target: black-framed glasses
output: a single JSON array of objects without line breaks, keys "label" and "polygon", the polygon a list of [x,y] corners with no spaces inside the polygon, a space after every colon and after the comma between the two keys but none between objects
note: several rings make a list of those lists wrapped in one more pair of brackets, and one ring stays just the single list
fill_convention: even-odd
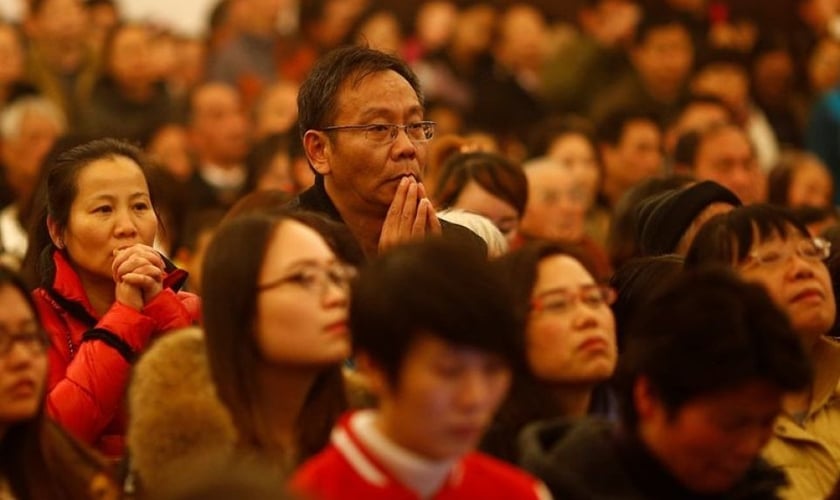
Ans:
[{"label": "black-framed glasses", "polygon": [[45,333],[39,329],[34,331],[10,333],[0,333],[0,357],[8,355],[16,344],[21,344],[28,349],[29,354],[43,354],[47,349],[49,345],[49,341]]},{"label": "black-framed glasses", "polygon": [[531,310],[534,312],[547,312],[557,314],[565,314],[571,312],[574,306],[578,301],[592,308],[611,305],[616,300],[617,295],[614,289],[608,286],[594,284],[581,286],[577,290],[561,289],[552,290],[544,293],[534,298],[531,303]]},{"label": "black-framed glasses", "polygon": [[782,248],[765,249],[753,251],[748,254],[748,259],[747,263],[754,263],[761,266],[768,267],[775,267],[787,262],[790,257],[795,254],[806,261],[815,262],[820,262],[824,261],[829,257],[831,250],[831,245],[830,241],[819,237],[802,239],[788,244]]},{"label": "black-framed glasses", "polygon": [[403,130],[412,142],[426,142],[433,139],[436,123],[432,121],[420,121],[404,125],[390,124],[350,125],[339,125],[323,127],[318,130],[327,132],[332,131],[344,131],[346,130],[363,132],[367,140],[381,144],[387,144],[396,140],[400,130]]},{"label": "black-framed glasses", "polygon": [[352,281],[358,273],[354,267],[339,262],[328,266],[307,265],[287,275],[257,286],[258,291],[264,291],[286,286],[294,286],[319,296],[323,297],[330,284],[344,291],[348,291]]}]

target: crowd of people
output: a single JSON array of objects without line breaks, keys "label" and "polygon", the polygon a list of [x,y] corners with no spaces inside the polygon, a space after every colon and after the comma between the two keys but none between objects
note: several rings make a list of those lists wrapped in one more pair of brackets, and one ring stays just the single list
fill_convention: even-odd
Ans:
[{"label": "crowd of people", "polygon": [[212,12],[206,37],[192,40],[149,24],[124,21],[111,0],[28,0],[21,24],[0,24],[0,498],[549,499],[840,499],[840,335],[835,284],[840,284],[840,218],[834,186],[840,164],[840,1],[792,0],[790,29],[764,26],[734,1],[580,1],[572,24],[553,20],[532,2],[429,0],[412,5],[410,26],[397,10],[370,0],[221,0]]}]

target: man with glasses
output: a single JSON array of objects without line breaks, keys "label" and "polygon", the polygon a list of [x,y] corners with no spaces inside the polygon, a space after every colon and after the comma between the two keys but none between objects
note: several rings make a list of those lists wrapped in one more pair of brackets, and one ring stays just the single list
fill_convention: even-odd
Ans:
[{"label": "man with glasses", "polygon": [[834,324],[836,316],[836,302],[829,271],[824,262],[830,254],[830,243],[820,238],[812,238],[803,224],[785,209],[767,205],[737,207],[729,213],[710,219],[698,233],[686,257],[686,267],[690,268],[713,263],[731,266],[745,280],[763,285],[777,306],[785,312],[814,366],[814,382],[805,390],[785,398],[782,403],[782,413],[773,427],[773,437],[763,453],[767,460],[786,471],[790,484],[782,496],[791,499],[826,498],[840,474],[840,345],[826,336]]},{"label": "man with glasses", "polygon": [[486,252],[486,247],[476,235],[465,228],[438,219],[422,182],[427,158],[427,143],[434,136],[435,124],[424,119],[423,97],[416,77],[404,62],[393,56],[370,49],[354,46],[335,50],[321,58],[301,86],[298,97],[299,127],[305,152],[316,177],[314,185],[291,202],[291,207],[318,212],[347,225],[365,255],[371,256],[402,242],[438,234],[459,239]]}]

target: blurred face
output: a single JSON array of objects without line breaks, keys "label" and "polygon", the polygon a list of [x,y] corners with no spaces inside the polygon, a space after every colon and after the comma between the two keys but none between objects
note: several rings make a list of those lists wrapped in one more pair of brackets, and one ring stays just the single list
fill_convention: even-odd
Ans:
[{"label": "blurred face", "polygon": [[[344,130],[330,133],[308,131],[307,134],[319,134],[319,139],[323,145],[321,161],[312,163],[325,177],[325,186],[330,197],[348,206],[384,213],[390,204],[403,177],[411,176],[420,182],[425,169],[428,143],[412,141],[401,129],[393,142],[377,142],[367,138],[366,134],[359,130]],[[366,76],[356,85],[343,84],[339,91],[335,125],[408,124],[424,120],[423,109],[414,90],[408,82],[396,72],[388,70]]]},{"label": "blurred face", "polygon": [[833,180],[830,174],[818,160],[809,159],[793,171],[788,193],[788,201],[790,206],[794,207],[799,206],[830,207],[833,203],[831,191]]},{"label": "blurred face", "polygon": [[113,39],[109,56],[108,63],[111,74],[120,86],[126,88],[132,88],[151,85],[158,76],[152,63],[152,42],[148,31],[143,26],[127,26],[120,29]]},{"label": "blurred face", "polygon": [[830,38],[824,38],[817,45],[809,61],[808,68],[809,78],[812,90],[818,95],[831,89],[840,82],[840,42]]},{"label": "blurred face", "polygon": [[471,348],[452,345],[431,334],[418,336],[404,358],[396,384],[390,384],[384,374],[374,367],[372,371],[372,379],[379,401],[378,427],[388,437],[402,447],[430,460],[454,459],[475,449],[507,392],[510,382],[510,369],[500,357]]},{"label": "blurred face", "polygon": [[600,174],[597,161],[596,152],[593,146],[585,136],[573,133],[561,137],[553,141],[546,155],[572,172],[587,196],[587,208],[592,204],[597,193]]},{"label": "blurred face", "polygon": [[416,31],[424,47],[430,51],[443,47],[451,35],[457,14],[457,10],[453,2],[447,1],[430,1],[420,5],[416,20]]},{"label": "blurred face", "polygon": [[12,424],[35,417],[42,400],[47,371],[47,358],[44,344],[38,340],[41,334],[34,313],[19,290],[10,285],[0,285],[0,343],[4,344],[9,340],[14,340],[8,353],[0,353],[0,432],[4,432]]},{"label": "blurred face", "polygon": [[0,87],[21,79],[23,75],[23,51],[19,37],[12,26],[4,24],[0,24]]},{"label": "blurred face", "polygon": [[626,188],[630,188],[639,182],[661,172],[662,164],[662,156],[661,135],[658,127],[652,122],[645,120],[634,120],[627,123],[618,143],[614,146],[608,145],[603,147],[606,175],[613,181]]},{"label": "blurred face", "polygon": [[652,96],[661,99],[674,98],[687,80],[693,62],[694,54],[692,41],[689,32],[683,27],[679,25],[670,25],[657,28],[650,31],[642,43],[634,49],[633,56],[634,64]]},{"label": "blurred face", "polygon": [[77,194],[71,205],[67,227],[62,229],[51,224],[49,233],[60,248],[62,242],[78,273],[100,280],[112,280],[112,263],[115,250],[138,244],[152,245],[157,231],[157,218],[152,206],[146,179],[140,167],[131,159],[119,156],[94,161],[81,169],[78,173],[76,182]]},{"label": "blurred face", "polygon": [[757,163],[753,149],[745,133],[736,127],[727,127],[707,135],[698,148],[695,160],[694,175],[698,180],[713,180],[734,192],[745,205],[759,201],[760,194],[758,189],[762,181],[762,174]]},{"label": "blurred face", "polygon": [[7,179],[14,190],[21,196],[27,196],[34,190],[43,160],[62,131],[62,126],[55,121],[53,117],[48,116],[36,110],[29,110],[23,114],[17,134],[4,140],[0,149],[0,156],[6,168]]},{"label": "blurred face", "polygon": [[357,43],[367,43],[370,48],[392,54],[399,54],[402,43],[402,35],[398,20],[394,14],[388,11],[381,11],[370,18],[361,28],[357,37]]},{"label": "blurred face", "polygon": [[516,68],[541,69],[547,53],[548,35],[547,27],[544,19],[537,9],[521,4],[509,9],[499,22],[502,42],[497,55],[507,64]]},{"label": "blurred face", "polygon": [[521,230],[528,235],[553,241],[570,242],[578,242],[584,236],[584,222],[587,198],[585,192],[567,169],[557,165],[537,166],[524,170],[528,179],[529,195],[525,213],[520,223]]},{"label": "blurred face", "polygon": [[278,226],[267,250],[265,261],[259,275],[259,294],[257,299],[256,344],[263,358],[268,364],[303,366],[321,366],[339,363],[350,354],[350,341],[347,325],[348,289],[348,275],[320,235],[312,229],[297,221],[286,220]]},{"label": "blurred face", "polygon": [[276,190],[291,193],[295,190],[294,180],[292,176],[291,163],[288,153],[284,152],[279,152],[272,160],[270,164],[257,182],[256,189],[261,190]]},{"label": "blurred face", "polygon": [[514,242],[518,233],[519,219],[519,214],[512,205],[487,191],[475,181],[470,181],[464,188],[456,200],[452,207],[481,215],[491,220],[510,243]]},{"label": "blurred face", "polygon": [[155,134],[147,149],[150,156],[180,181],[185,182],[190,178],[194,169],[190,156],[188,135],[186,129],[179,125],[173,125],[165,127]]},{"label": "blurred face", "polygon": [[298,89],[296,85],[287,83],[279,83],[269,89],[257,112],[256,134],[259,138],[275,133],[282,133],[290,131],[297,121],[297,104],[296,100]]},{"label": "blurred face", "polygon": [[472,54],[479,54],[489,49],[496,22],[496,12],[493,7],[485,4],[479,4],[473,7],[462,9],[459,13],[456,21],[455,30],[453,36],[453,44],[467,51]]},{"label": "blurred face", "polygon": [[748,112],[749,100],[749,78],[745,70],[737,66],[728,64],[719,64],[709,66],[694,77],[692,83],[692,89],[695,93],[712,95],[718,97],[734,111],[737,116],[744,118]]},{"label": "blurred face", "polygon": [[686,107],[681,113],[677,121],[668,132],[667,142],[666,146],[669,152],[673,152],[677,142],[681,135],[691,131],[700,131],[713,126],[728,123],[730,119],[727,109],[718,104],[708,103],[693,103]]},{"label": "blurred face", "polygon": [[237,92],[230,86],[218,83],[210,83],[198,90],[193,98],[193,121],[191,127],[191,134],[196,150],[203,161],[221,164],[240,163],[244,158],[249,148],[249,126]]},{"label": "blurred face", "polygon": [[552,255],[539,262],[532,298],[536,306],[531,314],[526,333],[526,349],[529,366],[536,378],[547,383],[562,385],[593,385],[610,377],[615,368],[617,353],[614,319],[608,301],[599,291],[593,278],[576,259],[563,255]]},{"label": "blurred face", "polygon": [[773,102],[773,100],[783,100],[791,88],[794,76],[794,64],[791,55],[782,49],[765,54],[754,62],[752,80],[756,87],[756,92],[762,98],[763,102]]},{"label": "blurred face", "polygon": [[[780,410],[782,391],[764,381],[750,381],[726,390],[693,398],[672,413],[654,396],[650,395],[644,410],[640,412],[640,435],[664,466],[687,488],[698,493],[721,493],[731,488],[739,481],[770,438],[774,421]],[[640,406],[638,394],[636,404]]]},{"label": "blurred face", "polygon": [[30,19],[33,23],[33,35],[43,42],[76,47],[84,42],[87,28],[89,22],[88,17],[81,0],[46,0],[38,12]]},{"label": "blurred face", "polygon": [[784,239],[777,235],[764,241],[754,243],[749,256],[745,261],[736,265],[739,275],[746,280],[763,285],[777,306],[787,314],[795,330],[809,347],[829,331],[835,320],[836,310],[833,290],[828,270],[822,258],[809,257],[802,249],[813,251],[813,246],[808,246],[808,238],[799,234],[793,228],[789,228],[789,235]]}]

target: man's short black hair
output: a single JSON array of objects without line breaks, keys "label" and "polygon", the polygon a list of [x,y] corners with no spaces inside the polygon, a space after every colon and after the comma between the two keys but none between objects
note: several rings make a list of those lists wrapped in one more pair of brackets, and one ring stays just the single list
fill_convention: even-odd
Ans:
[{"label": "man's short black hair", "polygon": [[682,27],[691,36],[691,22],[688,15],[667,7],[652,7],[645,10],[643,15],[635,30],[634,41],[634,45],[638,46],[646,43],[648,36],[654,31],[667,27],[677,25]]},{"label": "man's short black hair", "polygon": [[414,90],[422,107],[424,101],[419,81],[414,73],[404,61],[392,55],[361,46],[347,46],[332,51],[320,58],[301,85],[297,98],[299,131],[302,138],[307,130],[315,130],[331,125],[337,113],[338,95],[343,85],[347,82],[355,86],[367,76],[384,71],[394,71],[405,79]]},{"label": "man's short black hair", "polygon": [[512,307],[509,291],[499,273],[486,261],[486,257],[464,247],[442,239],[429,239],[422,242],[399,247],[389,251],[366,266],[352,288],[349,318],[355,351],[364,353],[385,372],[391,382],[398,383],[403,360],[416,340],[425,335],[431,335],[455,346],[471,348],[499,356],[513,366],[522,358],[518,323]]},{"label": "man's short black hair", "polygon": [[626,348],[619,360],[616,383],[625,423],[631,430],[638,424],[638,415],[633,400],[633,387],[640,377],[646,378],[654,394],[673,416],[681,407],[696,398],[735,388],[751,381],[765,381],[786,392],[800,390],[810,383],[812,375],[811,366],[801,341],[794,332],[786,315],[776,307],[762,286],[741,281],[731,270],[720,267],[686,272],[675,279],[638,314],[629,327]]},{"label": "man's short black hair", "polygon": [[600,143],[605,143],[614,146],[620,142],[624,134],[629,123],[638,121],[649,122],[658,128],[661,132],[662,127],[660,117],[653,111],[634,108],[620,108],[612,111],[608,114],[598,123],[596,131],[597,138]]}]

